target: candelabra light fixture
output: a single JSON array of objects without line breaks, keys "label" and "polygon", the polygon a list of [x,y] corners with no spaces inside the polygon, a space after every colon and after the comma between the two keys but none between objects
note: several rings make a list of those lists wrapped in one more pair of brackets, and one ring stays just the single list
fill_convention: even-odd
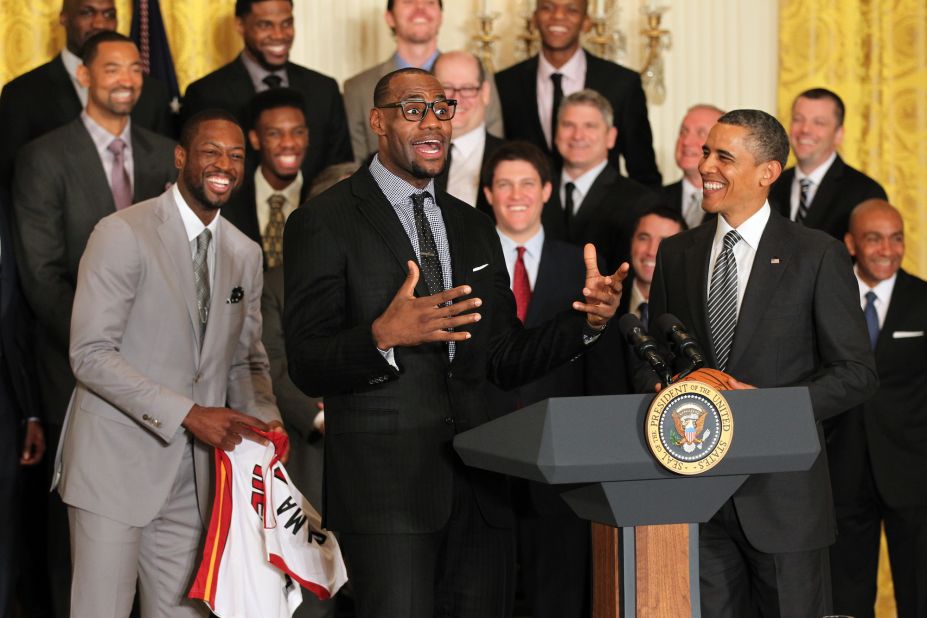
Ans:
[{"label": "candelabra light fixture", "polygon": [[533,12],[529,2],[527,7],[520,13],[520,17],[523,22],[523,27],[521,32],[517,35],[518,43],[515,51],[517,59],[522,60],[526,59],[537,54],[539,50],[540,35],[534,23]]},{"label": "candelabra light fixture", "polygon": [[475,44],[475,50],[487,72],[491,74],[495,72],[493,57],[496,42],[501,38],[497,35],[493,34],[493,27],[494,21],[501,15],[497,12],[490,12],[488,5],[488,0],[483,0],[481,13],[477,15],[477,19],[480,25],[479,32],[472,37]]},{"label": "candelabra light fixture", "polygon": [[664,65],[662,52],[671,48],[671,32],[661,27],[662,15],[670,7],[658,6],[653,2],[647,2],[642,9],[646,25],[641,31],[642,41],[645,51],[645,61],[641,73],[642,84],[648,100],[651,104],[660,104],[664,102],[666,97],[666,90],[664,76]]},{"label": "candelabra light fixture", "polygon": [[611,25],[618,20],[619,7],[616,0],[596,0],[593,9],[591,33],[586,37],[586,43],[594,54],[618,62],[626,49],[626,40],[624,34]]}]

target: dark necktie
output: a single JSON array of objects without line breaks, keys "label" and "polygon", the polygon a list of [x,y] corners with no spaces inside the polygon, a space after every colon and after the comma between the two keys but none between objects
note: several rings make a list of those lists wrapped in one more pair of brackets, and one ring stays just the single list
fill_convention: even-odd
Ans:
[{"label": "dark necktie", "polygon": [[803,222],[807,215],[810,207],[809,192],[812,182],[809,178],[803,178],[800,182],[799,206],[796,217],[796,222]]},{"label": "dark necktie", "polygon": [[639,304],[638,308],[638,312],[640,320],[644,327],[647,328],[649,321],[649,303],[646,301],[644,301]]},{"label": "dark necktie", "polygon": [[196,237],[196,250],[193,262],[194,281],[197,301],[198,312],[201,324],[200,337],[200,345],[202,345],[207,323],[211,296],[210,292],[209,271],[207,256],[209,245],[212,237],[212,233],[207,227]]},{"label": "dark necktie", "polygon": [[513,292],[516,302],[517,316],[522,323],[525,323],[532,294],[530,283],[524,260],[525,246],[516,246],[517,256],[514,268],[512,286]]},{"label": "dark necktie", "polygon": [[130,181],[125,167],[124,152],[127,144],[120,138],[116,138],[107,146],[107,150],[113,154],[113,163],[110,180],[111,190],[115,206],[118,211],[132,205],[132,193]]},{"label": "dark necktie", "polygon": [[419,246],[421,274],[426,283],[430,296],[444,291],[443,271],[431,227],[424,211],[425,198],[431,196],[428,192],[412,193],[411,198],[413,206],[414,218]]},{"label": "dark necktie", "polygon": [[576,187],[574,183],[568,181],[565,185],[564,223],[565,231],[569,233],[571,224],[574,214],[574,192]]},{"label": "dark necktie", "polygon": [[722,250],[715,264],[710,283],[708,302],[708,313],[711,336],[716,354],[718,370],[725,370],[731,349],[734,331],[737,320],[737,305],[738,291],[737,266],[733,248],[742,238],[736,230],[730,230],[724,237]]},{"label": "dark necktie", "polygon": [[874,351],[878,341],[880,329],[878,314],[875,306],[875,302],[878,298],[876,294],[870,290],[865,294],[866,304],[864,308],[864,315],[871,344]]},{"label": "dark necktie", "polygon": [[274,193],[267,199],[270,209],[269,219],[262,236],[262,243],[268,269],[282,264],[282,246],[285,223],[283,208],[287,199],[280,193]]},{"label": "dark necktie", "polygon": [[262,80],[268,87],[268,89],[275,89],[281,87],[283,80],[281,76],[271,73],[264,77]]},{"label": "dark necktie", "polygon": [[551,115],[551,129],[550,133],[551,139],[551,150],[556,152],[556,148],[555,141],[557,125],[557,116],[559,108],[564,96],[562,88],[562,82],[563,74],[559,73],[553,73],[550,77],[553,84],[553,93]]}]

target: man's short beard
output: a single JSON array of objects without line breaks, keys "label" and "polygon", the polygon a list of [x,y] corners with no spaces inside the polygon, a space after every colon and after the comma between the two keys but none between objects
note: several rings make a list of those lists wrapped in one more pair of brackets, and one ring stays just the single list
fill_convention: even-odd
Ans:
[{"label": "man's short beard", "polygon": [[440,176],[445,170],[447,166],[447,161],[445,159],[440,169],[434,173],[430,172],[413,161],[408,169],[408,170],[415,178],[422,179],[431,179]]},{"label": "man's short beard", "polygon": [[246,46],[251,55],[263,69],[273,72],[285,68],[285,62],[278,65],[269,64],[262,52],[258,49],[246,43]]}]

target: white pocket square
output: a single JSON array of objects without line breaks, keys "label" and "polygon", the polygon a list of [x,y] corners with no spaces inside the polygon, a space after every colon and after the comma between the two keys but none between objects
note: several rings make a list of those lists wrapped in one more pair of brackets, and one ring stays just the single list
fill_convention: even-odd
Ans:
[{"label": "white pocket square", "polygon": [[472,272],[477,272],[485,268],[490,264],[487,263],[480,266],[476,267],[472,269]]},{"label": "white pocket square", "polygon": [[924,331],[895,331],[891,334],[893,339],[899,339],[921,337],[925,335]]}]

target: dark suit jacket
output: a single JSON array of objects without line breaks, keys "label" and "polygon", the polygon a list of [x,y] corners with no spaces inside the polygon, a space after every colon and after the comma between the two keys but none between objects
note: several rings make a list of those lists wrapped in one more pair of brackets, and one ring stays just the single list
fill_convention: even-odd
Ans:
[{"label": "dark suit jacket", "polygon": [[[587,67],[585,87],[597,91],[608,99],[614,110],[614,123],[618,130],[618,137],[615,147],[609,152],[609,158],[617,171],[620,156],[624,158],[629,176],[641,183],[656,188],[661,186],[661,175],[656,164],[652,133],[647,113],[646,100],[638,73],[609,61],[597,57],[586,51]],[[538,57],[534,56],[496,74],[496,81],[502,106],[504,127],[507,139],[524,139],[537,145],[549,154],[554,155],[546,142],[536,106]]]},{"label": "dark suit jacket", "polygon": [[[739,315],[726,372],[740,380],[760,388],[808,385],[817,421],[837,415],[868,399],[878,386],[874,363],[859,302],[858,288],[845,247],[820,232],[790,222],[773,211],[759,243]],[[752,475],[733,496],[734,504],[746,537],[755,548],[766,553],[796,552],[826,547],[834,541],[834,515],[826,458],[823,451],[808,472]],[[708,224],[663,240],[659,249],[650,298],[650,315],[675,314],[700,343],[711,367],[717,367],[707,317],[707,287],[710,252],[716,225]],[[652,380],[645,379],[646,371],[638,373],[637,389],[652,392]],[[769,420],[771,430],[787,432],[787,427],[776,427],[774,418]]]},{"label": "dark suit jacket", "polygon": [[555,179],[552,196],[545,206],[542,216],[544,228],[551,237],[577,244],[593,243],[601,257],[608,272],[613,272],[623,262],[629,260],[632,228],[637,217],[645,210],[662,204],[662,197],[648,188],[619,174],[615,168],[607,165],[594,182],[571,221],[569,232],[565,228],[563,207],[560,201],[560,179]]},{"label": "dark suit jacket", "polygon": [[[477,194],[477,201],[475,205],[476,209],[487,214],[494,219],[492,209],[485,197],[482,186],[482,171],[486,163],[495,151],[505,143],[506,141],[487,132],[485,146],[480,165],[481,173],[480,187]],[[449,167],[446,167],[445,171],[435,179],[435,186],[437,191],[446,192],[449,175]]]},{"label": "dark suit jacket", "polygon": [[[0,186],[11,187],[15,155],[21,147],[40,136],[71,121],[80,115],[82,106],[69,76],[59,55],[47,63],[10,81],[0,93],[0,134],[3,138],[0,142]],[[131,114],[133,124],[164,135],[172,135],[173,129],[167,87],[157,79],[145,77],[140,98]]]},{"label": "dark suit jacket", "polygon": [[[664,186],[662,190],[665,201],[665,205],[682,215],[683,213],[683,206],[682,201],[683,197],[682,184],[682,180]],[[703,212],[703,216],[699,224],[709,221],[715,218],[716,214]]]},{"label": "dark suit jacket", "polygon": [[[504,390],[492,384],[486,385],[493,416],[501,416],[522,407],[550,398],[628,393],[628,387],[619,331],[613,325],[604,332],[600,341],[583,356],[559,367],[542,377],[514,389]],[[569,308],[572,302],[581,298],[585,275],[582,249],[574,245],[551,238],[544,239],[538,273],[525,322],[526,328],[536,328]],[[537,483],[527,483],[531,507],[536,513],[572,512],[560,496],[557,488]]]},{"label": "dark suit jacket", "polygon": [[[342,96],[334,79],[291,62],[287,62],[286,69],[290,88],[301,92],[305,99],[305,112],[309,133],[309,146],[302,168],[305,184],[310,185],[317,174],[328,165],[353,160],[351,144]],[[186,88],[181,115],[184,121],[197,112],[209,108],[222,108],[238,116],[246,130],[249,124],[249,104],[255,92],[251,77],[239,56],[228,64],[192,83]]]},{"label": "dark suit jacket", "polygon": [[[454,435],[491,419],[484,388],[487,380],[508,389],[534,379],[582,352],[583,315],[567,311],[538,329],[523,330],[515,312],[515,304],[497,233],[486,216],[445,193],[436,192],[449,241],[454,285],[468,284],[482,301],[480,321],[465,328],[473,337],[457,344],[454,360],[449,363],[446,346],[440,343],[395,348],[396,371],[375,348],[370,325],[386,309],[407,276],[406,260],[415,260],[413,248],[395,213],[366,167],[293,213],[287,223],[284,248],[286,303],[284,321],[290,377],[307,394],[324,395],[326,404],[325,519],[328,529],[357,533],[414,533],[435,531],[446,523],[451,512],[454,474],[463,467],[451,444]],[[508,526],[512,521],[504,478],[474,469],[466,469],[482,514],[491,525]],[[419,279],[416,295],[427,296],[426,284]]]},{"label": "dark suit jacket", "polygon": [[[848,165],[838,155],[824,176],[816,191],[806,218],[803,222],[805,226],[824,231],[842,242],[848,228],[850,213],[855,206],[868,199],[873,198],[887,199],[886,193],[878,182]],[[788,219],[790,215],[791,203],[791,189],[795,174],[795,167],[784,171],[770,191],[769,199],[771,206]]]},{"label": "dark suit jacket", "polygon": [[[90,234],[98,220],[115,211],[111,190],[95,146],[81,119],[78,118],[32,142],[22,149],[17,159],[13,199],[16,215],[19,264],[25,294],[37,318],[36,348],[40,364],[39,380],[46,419],[57,424],[62,421],[74,383],[68,360],[70,317],[79,262]],[[138,202],[161,194],[177,176],[173,162],[174,142],[133,124],[131,132],[134,172],[134,202]]]},{"label": "dark suit jacket", "polygon": [[[221,209],[221,214],[247,236],[262,246],[262,239],[257,216],[254,177],[254,172],[248,171],[241,187]],[[304,201],[308,195],[310,188],[309,184],[304,181],[300,193],[300,204]],[[266,254],[265,257],[264,255],[266,269]]]},{"label": "dark suit jacket", "polygon": [[849,501],[858,493],[866,472],[866,466],[870,466],[880,495],[887,504],[895,508],[916,507],[923,508],[927,503],[927,496],[923,490],[925,476],[927,472],[927,447],[921,437],[921,430],[927,422],[927,390],[923,387],[927,372],[927,282],[900,269],[889,304],[888,312],[875,349],[875,359],[880,381],[879,389],[869,401],[832,421],[826,428],[828,453],[836,502]]}]

